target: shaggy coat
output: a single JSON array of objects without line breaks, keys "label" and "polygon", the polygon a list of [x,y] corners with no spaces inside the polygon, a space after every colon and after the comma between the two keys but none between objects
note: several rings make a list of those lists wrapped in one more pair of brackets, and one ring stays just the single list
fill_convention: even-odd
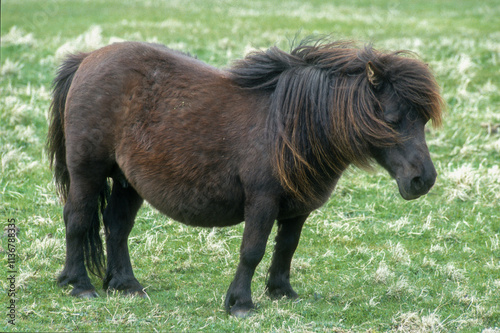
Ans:
[{"label": "shaggy coat", "polygon": [[[414,199],[428,192],[437,177],[425,141],[424,126],[431,119],[436,126],[441,123],[442,102],[435,79],[425,64],[403,52],[383,53],[370,47],[358,48],[352,43],[338,42],[328,43],[304,42],[288,53],[276,48],[251,53],[226,70],[213,68],[194,58],[159,45],[134,42],[112,44],[96,51],[68,56],[61,66],[54,81],[50,128],[48,136],[49,157],[59,191],[64,202],[64,219],[66,227],[66,262],[58,280],[60,285],[73,284],[73,295],[92,297],[97,295],[86,270],[102,276],[105,264],[104,287],[144,295],[143,288],[133,275],[127,242],[136,214],[144,199],[164,214],[188,225],[208,227],[233,225],[245,221],[245,228],[240,252],[240,262],[226,297],[226,309],[235,315],[246,315],[253,307],[250,286],[255,268],[262,258],[272,226],[277,220],[279,231],[266,289],[273,297],[297,297],[290,284],[290,265],[306,217],[328,199],[343,171],[352,163],[365,169],[375,160],[396,179],[401,195],[406,199]],[[102,215],[106,239],[107,265],[99,232]]]}]

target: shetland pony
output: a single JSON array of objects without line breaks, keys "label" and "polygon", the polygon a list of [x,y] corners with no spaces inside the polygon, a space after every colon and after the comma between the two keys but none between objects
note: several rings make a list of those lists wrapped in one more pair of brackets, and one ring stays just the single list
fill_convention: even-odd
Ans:
[{"label": "shetland pony", "polygon": [[[440,124],[443,105],[438,86],[427,65],[404,52],[381,53],[369,46],[358,49],[354,43],[305,41],[288,53],[275,47],[251,53],[225,70],[213,68],[194,58],[159,45],[135,42],[117,43],[92,52],[70,55],[62,64],[54,81],[48,144],[49,157],[59,191],[64,202],[64,220],[66,228],[66,262],[57,280],[60,285],[73,285],[72,295],[84,297],[98,296],[86,271],[102,276],[104,288],[145,296],[145,291],[133,274],[127,242],[136,215],[144,200],[169,217],[188,225],[206,227],[223,227],[245,222],[238,267],[225,299],[225,308],[233,315],[246,316],[254,306],[251,297],[251,281],[256,267],[262,259],[273,224],[277,221],[278,228],[274,252],[266,286],[271,297],[298,297],[290,283],[290,265],[305,221],[310,213],[328,200],[344,170],[351,164],[366,168],[374,161],[384,167],[397,182],[401,196],[406,199],[415,199],[427,193],[435,182],[436,174],[425,140],[424,126],[430,119],[436,126]],[[101,216],[106,240],[107,265],[99,232]]]}]

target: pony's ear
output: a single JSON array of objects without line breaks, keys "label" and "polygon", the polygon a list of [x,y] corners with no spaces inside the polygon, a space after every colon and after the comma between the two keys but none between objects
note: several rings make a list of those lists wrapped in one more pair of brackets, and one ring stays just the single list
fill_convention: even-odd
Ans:
[{"label": "pony's ear", "polygon": [[367,77],[369,82],[374,88],[378,88],[380,85],[382,81],[382,71],[378,68],[370,61],[369,61],[366,66]]}]

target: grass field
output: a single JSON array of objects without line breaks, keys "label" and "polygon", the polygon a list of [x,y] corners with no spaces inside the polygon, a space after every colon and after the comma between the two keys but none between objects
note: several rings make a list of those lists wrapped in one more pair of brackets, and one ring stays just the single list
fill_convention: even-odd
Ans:
[{"label": "grass field", "polygon": [[[16,221],[15,297],[9,296],[8,233],[3,231],[0,246],[0,331],[131,331],[302,332],[395,331],[406,332],[500,332],[500,4],[497,0],[369,1],[242,1],[76,1],[6,0],[1,3],[0,150],[0,220],[6,229],[10,218]],[[223,308],[224,295],[236,269],[243,225],[225,229],[190,228],[171,220],[146,205],[140,211],[129,244],[136,277],[146,286],[150,298],[145,300],[100,292],[101,297],[90,300],[69,297],[69,289],[58,288],[55,279],[64,262],[64,222],[46,157],[45,142],[51,82],[61,57],[67,52],[93,49],[118,40],[142,40],[159,42],[194,55],[213,66],[224,67],[253,48],[265,48],[276,44],[285,49],[298,32],[302,36],[327,33],[339,39],[356,39],[384,50],[407,49],[417,52],[434,70],[448,107],[443,129],[427,131],[428,143],[439,174],[437,184],[428,196],[408,203],[399,197],[396,184],[385,172],[368,173],[353,168],[345,174],[329,202],[310,216],[292,265],[292,283],[301,297],[295,301],[268,299],[264,287],[273,244],[269,243],[267,253],[253,278],[253,293],[257,308],[253,316],[244,320],[228,317]],[[7,322],[11,299],[15,301],[15,326]]]}]

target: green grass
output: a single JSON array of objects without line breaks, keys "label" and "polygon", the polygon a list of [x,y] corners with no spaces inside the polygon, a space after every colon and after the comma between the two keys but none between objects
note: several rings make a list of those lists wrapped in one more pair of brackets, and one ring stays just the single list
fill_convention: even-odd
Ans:
[{"label": "green grass", "polygon": [[[2,0],[0,102],[0,218],[4,227],[14,217],[20,230],[17,238],[16,326],[8,324],[7,237],[0,238],[1,331],[217,331],[261,332],[388,331],[419,332],[428,331],[499,332],[500,323],[500,118],[500,6],[496,0],[472,1],[293,1],[88,1],[80,3],[72,1]],[[329,202],[310,216],[293,262],[292,283],[301,297],[296,301],[271,300],[265,295],[264,286],[273,243],[253,278],[253,294],[257,309],[253,317],[243,320],[230,317],[223,310],[224,295],[236,269],[243,225],[225,229],[188,228],[161,215],[146,205],[141,209],[129,242],[136,277],[147,287],[150,299],[144,300],[99,292],[102,297],[90,301],[69,297],[69,289],[57,288],[55,279],[64,262],[64,224],[44,149],[51,82],[63,52],[95,48],[119,39],[156,41],[190,53],[215,66],[224,67],[250,49],[277,45],[286,48],[299,31],[301,36],[312,34],[330,34],[337,38],[373,42],[378,49],[409,49],[418,53],[434,69],[448,107],[443,129],[427,131],[428,143],[440,177],[430,195],[409,203],[399,197],[395,182],[383,171],[370,174],[353,168],[345,174]]]}]

